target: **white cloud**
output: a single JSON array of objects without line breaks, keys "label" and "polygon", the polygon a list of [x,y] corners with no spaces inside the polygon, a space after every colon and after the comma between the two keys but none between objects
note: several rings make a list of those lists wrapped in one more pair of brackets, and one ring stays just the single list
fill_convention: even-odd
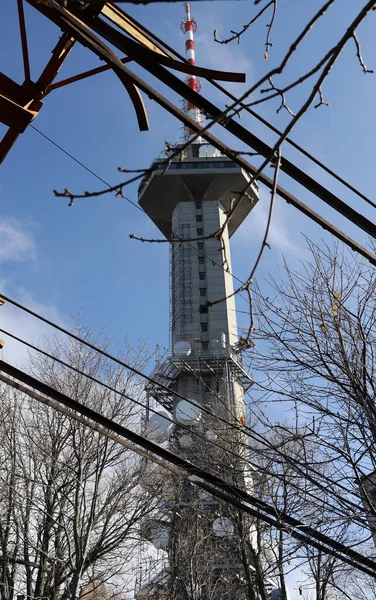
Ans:
[{"label": "white cloud", "polygon": [[[299,252],[301,254],[302,250],[298,245],[296,238],[296,228],[293,223],[287,220],[284,212],[285,204],[280,201],[276,198],[268,241],[272,249],[277,250],[284,254],[291,253],[295,254]],[[243,245],[259,245],[263,238],[267,222],[269,209],[269,194],[263,190],[260,190],[260,200],[240,228],[234,238],[235,243]]]},{"label": "white cloud", "polygon": [[200,50],[201,54],[199,63],[209,67],[226,71],[230,71],[243,72],[249,75],[252,70],[252,62],[242,48],[237,45],[217,45],[213,40],[212,36],[205,32],[198,36],[198,41],[200,45]]},{"label": "white cloud", "polygon": [[26,229],[28,229],[26,224],[20,221],[13,219],[0,218],[0,237],[1,241],[0,246],[0,262],[11,260],[19,261],[26,260],[36,260],[36,248],[32,233]]},{"label": "white cloud", "polygon": [[[0,309],[0,329],[8,332],[31,344],[42,347],[46,339],[52,340],[54,335],[62,335],[53,328],[6,301]],[[35,300],[30,294],[25,292],[15,293],[7,288],[6,282],[3,279],[0,283],[0,293],[15,299],[15,300],[33,311],[58,324],[69,329],[56,307],[52,304],[42,304]],[[11,337],[1,331],[0,336],[5,342],[4,347],[1,353],[0,357],[7,362],[20,366],[27,361],[29,350],[27,346],[15,340]]]},{"label": "white cloud", "polygon": [[[45,339],[52,339],[53,335],[58,332],[48,325],[10,304],[7,301],[0,309],[0,328],[7,331],[33,345],[43,347]],[[21,365],[26,362],[29,355],[29,350],[27,346],[15,340],[1,331],[0,336],[5,342],[1,358],[6,361],[16,365]],[[30,295],[24,296],[20,296],[16,300],[54,322],[62,324],[62,319],[56,307],[52,305],[45,304],[41,304],[33,300]],[[4,288],[2,285],[2,292]]]},{"label": "white cloud", "polygon": [[[31,230],[36,227],[33,221],[22,221],[0,217],[0,263],[11,261],[35,261],[37,252],[36,245]],[[39,346],[43,345],[44,338],[51,339],[56,330],[19,308],[6,301],[0,308],[0,328],[34,345]],[[12,284],[3,278],[0,282],[0,295],[8,296],[22,305],[52,321],[64,326],[64,321],[57,308],[52,304],[38,302],[33,295],[22,288]],[[0,354],[1,358],[14,364],[21,365],[27,360],[29,351],[27,347],[1,331],[0,336],[5,342],[4,347]]]},{"label": "white cloud", "polygon": [[[199,66],[220,70],[246,74],[246,84],[231,84],[219,81],[218,82],[232,93],[237,96],[245,92],[248,86],[249,87],[253,69],[252,62],[242,47],[236,44],[220,45],[214,42],[213,35],[206,32],[196,34],[197,50],[198,54],[195,60]],[[207,92],[209,86],[205,82],[205,91]],[[222,92],[218,93],[223,97]]]}]

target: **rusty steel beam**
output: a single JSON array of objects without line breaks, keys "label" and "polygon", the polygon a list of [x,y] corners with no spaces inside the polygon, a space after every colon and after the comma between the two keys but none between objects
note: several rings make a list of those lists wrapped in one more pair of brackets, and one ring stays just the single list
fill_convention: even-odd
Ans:
[{"label": "rusty steel beam", "polygon": [[21,85],[11,79],[3,73],[0,72],[0,93],[20,106],[25,107],[35,100],[36,93],[35,92],[35,84],[30,81],[24,81]]},{"label": "rusty steel beam", "polygon": [[[54,49],[52,57],[35,84],[30,80],[30,68],[24,12],[23,0],[17,0],[18,11],[25,78],[25,83],[21,86],[0,73],[0,121],[10,128],[0,143],[0,165],[4,159],[20,133],[22,133],[43,105],[42,98],[54,89],[107,70],[111,68],[121,81],[128,93],[134,106],[140,129],[144,130],[148,129],[148,120],[142,98],[137,88],[122,70],[108,60],[108,55],[113,53],[99,40],[94,41],[90,36],[85,44],[85,36],[81,30],[81,42],[92,50],[96,44],[99,49],[98,56],[107,62],[107,66],[92,70],[67,79],[53,86],[52,83],[70,52],[75,42],[75,34],[82,21],[77,20],[76,24],[71,22],[67,33],[67,28],[61,27],[65,32]],[[242,81],[244,76],[236,74],[229,74],[216,71],[205,72],[190,65],[186,67],[151,41],[151,37],[146,34],[136,25],[120,10],[113,6],[107,4],[102,0],[94,5],[75,3],[79,11],[89,20],[95,18],[99,12],[103,11],[103,15],[122,30],[127,29],[131,35],[145,46],[146,50],[160,57],[164,65],[206,77],[220,78],[228,81]],[[55,3],[26,0],[43,14],[47,5],[62,16],[71,14]],[[49,13],[48,18],[56,22]],[[130,60],[126,58],[122,62]]]},{"label": "rusty steel beam", "polygon": [[[81,36],[88,37],[88,42],[94,44],[105,47],[102,40],[98,38],[94,39],[91,30],[91,23],[98,18],[81,5],[73,6],[70,11],[62,7],[53,0],[43,0],[42,3],[37,0],[25,0],[37,10],[46,16],[61,27],[61,20],[66,19],[69,23],[73,34],[78,26],[81,30]],[[155,52],[148,47],[146,36],[145,37],[145,45],[134,42],[128,38],[129,42],[134,44],[134,47],[141,52],[145,53],[151,62],[164,65],[172,69],[200,77],[223,81],[241,83],[245,83],[245,74],[237,72],[229,72],[210,69],[196,66],[186,62],[182,62],[175,59],[165,53],[161,54]],[[110,25],[105,24],[115,36],[119,32]],[[126,31],[128,26],[125,22]],[[110,50],[106,47],[106,51]]]},{"label": "rusty steel beam", "polygon": [[[182,72],[204,78],[237,83],[245,83],[246,77],[244,73],[236,72],[229,72],[201,67],[189,63],[176,60],[173,56],[161,52],[161,48],[155,44],[151,44],[143,32],[141,44],[139,38],[142,30],[138,36],[134,34],[135,24],[131,22],[129,18],[126,20],[127,15],[116,6],[117,14],[123,14],[124,27],[120,24],[123,22],[118,19],[116,23],[123,31],[136,40],[134,43],[134,48],[137,48],[137,51],[144,52],[151,62],[156,62],[169,68]],[[106,5],[100,14],[108,17],[108,10]],[[73,11],[76,16],[81,17],[80,11]],[[82,21],[88,24],[86,14]],[[157,52],[152,48],[158,48]]]},{"label": "rusty steel beam", "polygon": [[131,20],[127,14],[123,12],[120,8],[112,4],[106,3],[101,10],[101,15],[105,17],[115,25],[119,27],[139,43],[151,50],[166,57],[173,58],[173,56],[154,42],[151,36],[147,34],[135,23]]},{"label": "rusty steel beam", "polygon": [[[112,69],[112,66],[107,65],[107,66],[98,67],[84,72],[57,82],[53,83],[49,85],[44,95],[44,98],[48,94],[54,90],[59,88],[70,84],[93,76],[107,71]],[[132,61],[127,56],[119,60],[124,64]]]},{"label": "rusty steel beam", "polygon": [[42,99],[48,87],[56,76],[71,50],[75,42],[74,38],[68,34],[63,34],[57,45],[53,51],[52,56],[36,83],[26,78],[21,86],[2,73],[0,73],[0,122],[10,127],[0,142],[0,164],[2,163],[20,134],[25,130],[27,126],[35,117],[43,106]]},{"label": "rusty steel beam", "polygon": [[21,133],[13,129],[9,129],[5,134],[0,142],[0,165],[8,154],[17,140],[20,134]]},{"label": "rusty steel beam", "polygon": [[25,80],[31,80],[30,73],[30,66],[28,48],[26,29],[25,18],[24,13],[23,0],[17,0],[17,4],[18,10],[20,31],[21,43],[23,59],[24,70]]},{"label": "rusty steel beam", "polygon": [[[149,129],[149,125],[142,97],[138,89],[121,69],[122,63],[118,57],[110,50],[102,40],[92,35],[90,29],[85,26],[85,31],[82,31],[82,22],[70,13],[54,3],[51,6],[48,1],[41,3],[36,0],[28,0],[26,1],[56,24],[65,32],[63,36],[66,36],[71,39],[79,39],[80,43],[88,48],[109,65],[125,87],[133,104],[138,122],[141,131]],[[45,73],[41,75],[45,77]],[[92,12],[90,14],[92,19]]]},{"label": "rusty steel beam", "polygon": [[[132,81],[121,68],[123,65],[116,55],[98,38],[94,41],[92,34],[88,31],[82,32],[80,29],[80,23],[78,19],[74,22],[70,22],[68,28],[84,46],[88,47],[107,63],[118,77],[127,91],[135,110],[140,131],[149,130],[149,124],[145,108],[142,97],[138,88],[134,85]],[[63,22],[67,21],[63,16]]]},{"label": "rusty steel beam", "polygon": [[19,105],[10,99],[0,94],[0,106],[1,122],[10,128],[12,128],[19,133],[22,133],[35,116],[36,113],[29,110]]},{"label": "rusty steel beam", "polygon": [[[154,53],[149,55],[151,60],[156,60],[161,64],[173,69],[207,79],[211,79],[230,82],[243,83],[247,80],[244,73],[232,72],[227,72],[200,67],[191,64],[187,62],[179,61],[171,54],[167,52],[148,34],[133,20],[123,11],[119,7],[106,3],[101,12],[100,15],[105,17],[140,44],[148,51]],[[75,11],[76,16],[80,16],[80,13]],[[155,58],[155,54],[161,55]]]},{"label": "rusty steel beam", "polygon": [[70,34],[64,33],[58,42],[52,53],[52,57],[49,61],[35,84],[35,86],[41,97],[43,96],[48,87],[55,78],[73,47],[75,43],[74,37]]}]

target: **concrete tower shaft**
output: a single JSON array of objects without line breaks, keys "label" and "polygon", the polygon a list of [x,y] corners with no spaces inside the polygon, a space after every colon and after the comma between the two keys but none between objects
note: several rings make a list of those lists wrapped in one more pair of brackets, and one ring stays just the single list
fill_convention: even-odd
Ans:
[{"label": "concrete tower shaft", "polygon": [[[177,425],[171,441],[174,451],[244,488],[247,477],[242,443],[246,441],[231,428],[221,427],[221,449],[214,451],[209,438],[217,435],[218,422],[199,408],[207,409],[224,420],[237,425],[245,419],[244,389],[253,383],[244,369],[237,345],[238,337],[231,265],[230,238],[258,201],[257,185],[251,186],[247,196],[242,198],[224,228],[221,241],[212,235],[224,225],[229,211],[250,179],[246,173],[227,157],[210,156],[210,148],[204,144],[197,144],[190,148],[190,156],[173,160],[166,172],[160,161],[154,162],[152,173],[141,182],[139,189],[139,204],[171,243],[170,279],[171,285],[171,352],[164,362],[158,365],[152,377],[170,388],[170,393],[154,384],[147,386],[147,393],[171,413]],[[200,591],[199,600],[209,600],[215,591],[222,600],[244,600],[244,591],[236,592],[239,573],[238,538],[233,531],[229,535],[215,532],[224,523],[233,528],[231,516],[220,503],[194,497],[196,492],[184,483],[170,509],[173,516],[168,528],[168,545],[171,575],[169,586],[175,600],[186,600],[195,596],[186,592],[190,579],[195,578]],[[193,570],[188,566],[193,552],[197,563]],[[197,539],[194,544],[189,532],[194,525]],[[222,301],[210,307],[208,301]],[[190,400],[183,402],[177,393]],[[202,441],[197,441],[196,432]],[[205,565],[204,572],[199,565]]]},{"label": "concrete tower shaft", "polygon": [[[226,221],[227,213],[238,198],[249,179],[246,173],[237,165],[226,157],[207,157],[204,153],[202,157],[173,160],[167,172],[157,167],[139,187],[139,203],[160,230],[172,242],[171,277],[171,339],[173,348],[177,342],[184,340],[190,343],[195,351],[201,354],[213,354],[219,350],[214,344],[220,344],[222,354],[229,351],[238,342],[235,306],[235,299],[231,296],[233,288],[229,239],[259,200],[257,186],[253,185],[247,197],[242,198],[224,229],[221,241],[214,237],[208,237],[220,229]],[[197,154],[206,150],[206,145],[196,145]],[[220,300],[224,301],[209,308],[207,302],[214,302]],[[189,240],[184,245],[180,240]],[[153,166],[159,166],[157,161]]]},{"label": "concrete tower shaft", "polygon": [[[194,351],[204,354],[218,352],[218,345],[221,345],[221,353],[237,342],[237,331],[235,305],[235,299],[231,295],[233,291],[233,284],[231,274],[223,270],[222,264],[231,269],[230,258],[226,251],[230,246],[227,226],[222,236],[223,244],[215,237],[181,245],[178,241],[172,244],[171,284],[172,346],[175,347],[177,342],[184,340],[188,341]],[[173,212],[173,229],[182,238],[194,238],[207,232],[218,231],[226,219],[225,211],[219,202],[214,201],[178,203]],[[221,300],[223,301],[209,308],[207,302]]]}]

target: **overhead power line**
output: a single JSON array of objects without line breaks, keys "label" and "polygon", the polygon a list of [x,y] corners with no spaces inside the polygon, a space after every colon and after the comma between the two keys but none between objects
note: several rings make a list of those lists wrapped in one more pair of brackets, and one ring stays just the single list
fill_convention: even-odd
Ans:
[{"label": "overhead power line", "polygon": [[[169,388],[138,369],[114,356],[107,352],[50,320],[46,318],[4,294],[0,294],[0,298],[48,325],[74,340],[129,370],[140,377],[156,385],[161,389],[171,392]],[[246,431],[248,435],[256,441],[268,445],[262,437],[255,434],[249,427],[236,425],[214,413],[204,406],[197,403],[193,400],[188,398],[174,390],[174,395],[179,398],[188,402],[205,413],[233,429],[238,432],[244,433]],[[285,456],[283,452],[278,452],[282,455]],[[346,486],[340,486],[345,490]],[[270,444],[269,448],[274,449]],[[306,468],[307,465],[301,465]],[[308,477],[306,472],[304,476]]]},{"label": "overhead power line", "polygon": [[[46,134],[34,126],[30,125],[31,128],[76,163],[108,187],[108,188],[113,187],[97,173],[91,169],[85,164]],[[211,256],[210,259],[202,250],[198,250],[197,246],[188,241],[183,242],[202,256],[208,258],[213,264],[221,269],[231,276],[235,280],[242,285],[246,286],[245,282],[233,273],[226,270],[223,265],[213,260]],[[143,208],[123,193],[122,192],[122,197],[130,204],[138,210],[147,216]],[[248,299],[240,293],[237,295],[248,303]],[[182,240],[175,233],[177,243]],[[154,220],[163,225],[162,221]]]},{"label": "overhead power line", "polygon": [[[88,167],[73,155],[53,140],[47,135],[34,126],[31,126],[35,131],[83,168],[99,180],[109,187],[111,187],[109,183],[106,181],[94,171]],[[249,428],[245,427],[249,436],[258,443],[269,446],[263,438],[262,436],[255,436],[255,432],[251,431]],[[288,459],[289,461],[296,470],[302,474],[296,462],[291,457],[287,457],[283,452],[277,452],[282,456]],[[138,205],[125,195],[123,194],[124,199],[143,213],[146,214],[143,208]],[[317,476],[326,479],[328,483],[332,484],[333,482],[328,478],[311,467],[308,468]],[[181,398],[187,401],[191,404],[202,409],[202,407],[190,399],[181,396]],[[315,485],[321,487],[316,480],[305,473],[305,476]],[[342,486],[339,482],[336,482],[337,487],[341,488],[348,493],[348,489],[346,486]],[[244,285],[244,282],[232,273],[229,274],[240,283]],[[198,252],[197,247],[189,242],[185,243]],[[234,424],[227,421],[223,420],[227,425],[234,428]],[[224,270],[223,264],[215,263],[215,265]],[[336,492],[330,491],[331,495],[336,496]],[[352,501],[346,500],[345,501],[353,505]],[[199,254],[205,256],[205,255],[201,250]],[[203,410],[211,414],[205,407]],[[85,340],[80,339],[81,343],[85,343]],[[50,326],[56,326],[51,321]],[[38,319],[40,315],[35,314]],[[142,378],[146,376],[141,373]],[[28,343],[18,339],[23,343]],[[67,335],[71,333],[66,331]],[[274,450],[271,446],[269,449]],[[34,348],[39,351],[41,349]],[[246,446],[248,450],[250,446]],[[303,468],[303,464],[299,467]],[[18,306],[22,309],[21,305]],[[210,258],[213,263],[214,261]],[[8,335],[13,335],[8,333]]]},{"label": "overhead power line", "polygon": [[[31,124],[29,127],[31,128],[67,156],[81,167],[107,186],[110,189],[111,185],[99,175],[76,157],[68,151],[46,134]],[[184,243],[199,254],[211,261],[213,265],[218,267],[224,271],[240,284],[246,286],[245,282],[231,272],[228,272],[223,265],[217,262],[211,257],[209,258],[202,250],[198,250],[197,246],[188,241],[184,241]],[[122,192],[122,197],[131,205],[147,216],[146,212],[140,205],[133,201]],[[243,293],[236,294],[248,303],[248,299],[241,294]],[[176,242],[178,243],[183,240],[175,233]],[[156,222],[164,225],[161,220],[155,219]]]},{"label": "overhead power line", "polygon": [[[26,346],[30,349],[53,361],[86,378],[104,388],[130,401],[144,410],[148,408],[149,412],[156,414],[160,414],[157,410],[136,399],[123,391],[121,391],[89,374],[68,363],[23,339],[1,328],[0,330],[3,334]],[[248,456],[238,454],[226,447],[226,454],[230,455],[237,459],[245,460],[247,464],[268,476],[282,481],[286,480],[284,474],[271,471],[263,466],[262,464],[251,461]],[[338,500],[342,502],[353,510],[358,508],[359,505],[345,498],[339,496],[339,494],[327,488],[324,484],[318,482],[305,474],[307,479],[319,489],[325,492],[338,502]],[[224,447],[212,440],[209,442],[207,438],[197,432],[193,432],[190,428],[178,422],[165,413],[164,418],[171,423],[177,426],[182,430],[216,448],[223,450]],[[320,499],[324,506],[339,515],[343,514],[338,507],[331,504],[324,498]],[[306,495],[317,499],[317,495],[309,490],[305,490]],[[300,486],[292,481],[290,483],[291,487],[301,492]],[[248,452],[253,449],[243,442],[239,442]],[[320,474],[327,483],[334,483],[330,479]],[[293,463],[296,469],[295,460],[290,456],[288,463]],[[257,451],[257,447],[254,453],[264,455],[264,451]],[[359,519],[359,524],[364,525],[363,520]],[[277,451],[277,447],[268,448]],[[344,485],[342,490],[347,491]],[[226,421],[230,427],[230,422]]]},{"label": "overhead power line", "polygon": [[[171,391],[168,387],[155,380],[150,376],[137,369],[125,362],[94,345],[59,325],[49,320],[5,295],[0,295],[1,298],[41,321],[56,329],[62,333],[84,345],[94,351],[113,361],[144,379],[171,393]],[[301,465],[298,469],[298,461],[291,459],[285,453],[278,449],[268,442],[261,436],[246,426],[242,426],[239,424],[232,423],[216,414],[203,405],[199,404],[174,390],[174,395],[179,398],[186,401],[200,410],[204,413],[236,431],[242,433],[247,432],[248,436],[253,439],[258,443],[262,443],[270,450],[275,451],[290,463],[302,475],[311,481],[314,485],[318,485],[314,478],[307,473],[307,465]],[[318,473],[310,466],[309,470],[323,478],[322,474]],[[336,485],[346,491],[348,491],[346,487],[337,483]],[[330,484],[332,481],[324,477]],[[246,446],[247,450],[250,447]]]},{"label": "overhead power line", "polygon": [[[124,438],[122,444],[137,453],[182,477],[215,496],[258,519],[286,532],[293,537],[330,555],[371,576],[376,578],[376,563],[368,558],[349,547],[291,516],[284,511],[277,510],[272,506],[243,490],[226,482],[217,476],[198,467],[151,442],[138,434],[104,416],[90,408],[74,400],[24,372],[0,360],[0,371],[7,374],[0,374],[0,379],[5,383],[42,402],[59,410],[58,403],[69,409],[68,413],[60,408],[60,411],[94,429],[99,425],[101,429],[100,433],[113,439],[112,434]],[[71,411],[82,415],[84,419],[77,418]],[[171,470],[171,465],[177,468]],[[40,393],[35,394],[34,390]]]},{"label": "overhead power line", "polygon": [[[111,185],[95,172],[69,152],[51,138],[36,127],[30,124],[29,127],[31,128],[48,141],[67,156],[92,175],[97,179],[103,183],[110,189]],[[127,197],[124,196],[125,199],[136,208],[140,210],[141,212],[145,212],[140,206]]]},{"label": "overhead power line", "polygon": [[[290,138],[288,136],[285,141],[321,168],[371,206],[376,208],[376,203],[371,200],[356,188],[314,156]],[[180,60],[188,64],[187,59],[163,40],[149,30],[142,24],[133,17],[127,13],[124,13],[129,20],[147,36],[151,38]],[[260,115],[245,104],[240,101],[239,106],[279,136],[283,133],[275,127]],[[206,80],[233,101],[238,101],[237,97],[235,96],[215,80],[208,78]]]}]

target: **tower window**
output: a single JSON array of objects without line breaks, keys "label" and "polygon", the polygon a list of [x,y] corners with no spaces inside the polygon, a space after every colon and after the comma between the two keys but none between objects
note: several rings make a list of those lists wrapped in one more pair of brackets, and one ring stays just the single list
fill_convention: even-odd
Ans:
[{"label": "tower window", "polygon": [[202,206],[200,202],[196,202],[196,205],[195,203],[196,210],[201,210]]},{"label": "tower window", "polygon": [[204,264],[205,261],[205,257],[199,257],[198,260],[199,264]]},{"label": "tower window", "polygon": [[203,251],[204,249],[204,243],[202,242],[198,242],[197,247],[199,251]]},{"label": "tower window", "polygon": [[202,323],[201,326],[201,331],[203,332],[207,332],[208,330],[208,323]]},{"label": "tower window", "polygon": [[200,272],[199,275],[199,279],[201,280],[205,280],[205,272]]},{"label": "tower window", "polygon": [[201,228],[197,228],[197,235],[199,236],[203,235],[203,229]]},{"label": "tower window", "polygon": [[206,288],[201,288],[200,291],[200,296],[206,296],[207,290]]},{"label": "tower window", "polygon": [[202,222],[202,215],[196,215],[196,222]]},{"label": "tower window", "polygon": [[205,314],[208,313],[208,306],[206,305],[200,305],[200,312],[201,314]]},{"label": "tower window", "polygon": [[209,347],[209,342],[202,342],[202,350],[204,351],[208,351]]}]

